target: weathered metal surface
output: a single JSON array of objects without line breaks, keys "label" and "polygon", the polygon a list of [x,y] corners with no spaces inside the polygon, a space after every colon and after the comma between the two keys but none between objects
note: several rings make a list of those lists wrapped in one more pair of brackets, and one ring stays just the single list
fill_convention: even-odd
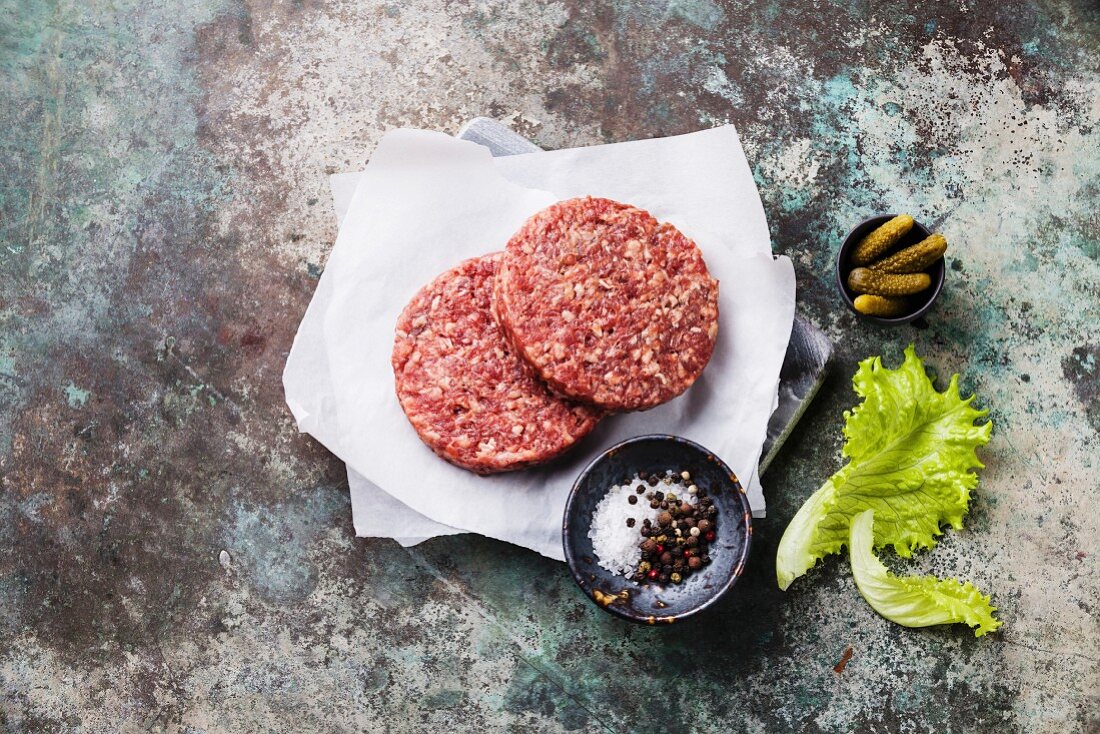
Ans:
[{"label": "weathered metal surface", "polygon": [[[433,3],[199,0],[0,0],[0,719],[12,731],[620,731],[1097,731],[1100,514],[1092,505],[1100,480],[1100,219],[1100,10],[1080,0],[950,4],[678,1]],[[680,132],[727,121],[736,122],[758,177],[777,248],[797,264],[801,312],[835,342],[834,372],[765,478],[770,517],[756,528],[753,557],[736,594],[698,624],[635,630],[595,609],[575,590],[564,566],[491,541],[448,537],[405,551],[390,542],[354,540],[340,464],[292,428],[277,376],[335,234],[324,177],[361,166],[385,128],[404,124],[455,131],[465,119],[488,112],[548,149]],[[857,595],[843,560],[833,559],[782,594],[774,587],[772,555],[781,530],[802,500],[839,466],[841,412],[854,402],[847,381],[858,359],[878,352],[895,361],[910,340],[941,374],[959,371],[996,423],[967,527],[907,567],[960,575],[991,591],[1007,624],[1001,634],[976,640],[964,629],[904,630],[876,617]],[[831,259],[844,231],[872,211],[909,210],[953,242],[947,289],[925,322],[887,332],[858,321],[843,309],[831,285]],[[831,670],[849,644],[855,653],[841,675]]]}]

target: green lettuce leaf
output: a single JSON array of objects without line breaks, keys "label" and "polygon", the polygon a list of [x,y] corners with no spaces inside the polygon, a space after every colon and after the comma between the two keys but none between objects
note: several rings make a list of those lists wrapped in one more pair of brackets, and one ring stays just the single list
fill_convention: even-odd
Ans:
[{"label": "green lettuce leaf", "polygon": [[992,616],[995,608],[990,605],[990,598],[981,594],[972,584],[954,579],[941,580],[930,576],[915,576],[899,577],[892,574],[873,553],[875,510],[866,510],[855,517],[851,524],[849,546],[850,562],[856,584],[861,594],[874,610],[884,618],[907,627],[923,627],[939,624],[964,623],[973,628],[977,637],[998,629],[1003,623]]},{"label": "green lettuce leaf", "polygon": [[777,555],[777,581],[783,590],[824,556],[841,551],[847,542],[851,519],[862,510],[875,509],[874,546],[893,545],[897,553],[907,558],[915,548],[933,547],[944,523],[959,529],[968,506],[970,492],[979,479],[973,470],[983,468],[974,449],[988,442],[992,423],[973,424],[988,413],[971,407],[973,397],[961,399],[955,374],[944,393],[935,390],[911,344],[905,351],[904,363],[894,371],[884,367],[879,356],[862,361],[852,382],[863,403],[846,414],[844,454],[850,462],[828,480],[799,510],[782,536]]}]

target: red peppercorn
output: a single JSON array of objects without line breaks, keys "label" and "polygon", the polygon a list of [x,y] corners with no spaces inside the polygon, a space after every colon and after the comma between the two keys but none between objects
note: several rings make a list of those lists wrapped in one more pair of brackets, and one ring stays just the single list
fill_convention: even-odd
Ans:
[{"label": "red peppercorn", "polygon": [[656,579],[659,574],[658,570],[654,568],[648,571],[646,575],[650,579]]},{"label": "red peppercorn", "polygon": [[705,539],[709,542],[713,542],[716,536],[715,532],[713,530],[705,532]]},{"label": "red peppercorn", "polygon": [[657,544],[656,547],[656,551],[659,555],[660,554],[664,552],[665,548],[663,544]]}]

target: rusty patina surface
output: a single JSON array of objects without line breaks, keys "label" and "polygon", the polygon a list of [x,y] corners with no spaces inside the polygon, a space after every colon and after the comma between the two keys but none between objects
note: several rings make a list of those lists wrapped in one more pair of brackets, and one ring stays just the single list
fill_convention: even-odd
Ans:
[{"label": "rusty patina surface", "polygon": [[[1100,726],[1099,515],[1093,504],[1100,481],[1100,14],[1094,2],[869,3],[660,1],[626,2],[315,2],[311,0],[0,0],[0,728],[12,731],[723,731],[949,731],[1096,732]],[[756,173],[777,247],[797,263],[800,311],[832,336],[838,351],[834,374],[765,481],[770,516],[757,524],[753,556],[736,594],[703,619],[662,629],[627,626],[584,600],[562,565],[493,541],[457,535],[404,551],[392,542],[354,539],[341,464],[293,428],[278,381],[285,356],[336,234],[325,176],[360,167],[385,129],[407,125],[452,131],[483,113],[500,118],[547,148],[685,132],[728,121],[737,124]],[[881,353],[894,363],[910,340],[941,374],[960,371],[997,426],[966,529],[907,567],[966,577],[992,593],[1006,627],[978,641],[964,628],[903,629],[878,618],[858,596],[842,559],[833,559],[783,593],[774,587],[774,546],[792,512],[840,463],[842,411],[855,401],[847,382],[859,358]],[[953,253],[946,292],[926,321],[887,332],[861,323],[844,310],[831,282],[831,259],[849,225],[880,211],[908,211],[947,234]],[[833,670],[849,645],[854,652],[841,674]]]}]

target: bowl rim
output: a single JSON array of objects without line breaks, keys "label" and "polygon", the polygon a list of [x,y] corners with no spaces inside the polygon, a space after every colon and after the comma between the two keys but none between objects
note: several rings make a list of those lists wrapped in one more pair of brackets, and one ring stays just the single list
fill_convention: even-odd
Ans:
[{"label": "bowl rim", "polygon": [[[599,608],[620,618],[639,624],[673,623],[696,615],[715,604],[735,585],[744,572],[752,543],[752,513],[745,488],[732,470],[716,453],[689,439],[672,434],[662,433],[648,433],[625,439],[602,451],[588,463],[575,479],[568,495],[563,515],[562,530],[562,543],[566,563],[574,580],[588,599]],[[579,569],[577,559],[569,542],[570,516],[581,485],[596,465],[613,453],[629,445],[653,440],[666,441],[688,446],[713,459],[734,487],[738,489],[734,494],[740,503],[745,540],[730,576],[701,603],[681,613],[661,616],[651,615],[647,616],[633,615],[613,604],[605,605],[597,602]]]},{"label": "bowl rim", "polygon": [[[909,323],[925,315],[939,298],[946,279],[946,260],[943,255],[928,268],[936,273],[926,302],[910,314],[891,318],[875,316],[861,313],[855,309],[853,299],[841,274],[845,258],[852,246],[855,234],[871,224],[880,225],[899,215],[897,214],[878,214],[867,218],[852,227],[842,241],[835,260],[835,282],[842,298],[848,308],[860,318],[883,325],[901,325]],[[932,230],[914,219],[913,228],[922,231],[924,239],[932,234]]]}]

